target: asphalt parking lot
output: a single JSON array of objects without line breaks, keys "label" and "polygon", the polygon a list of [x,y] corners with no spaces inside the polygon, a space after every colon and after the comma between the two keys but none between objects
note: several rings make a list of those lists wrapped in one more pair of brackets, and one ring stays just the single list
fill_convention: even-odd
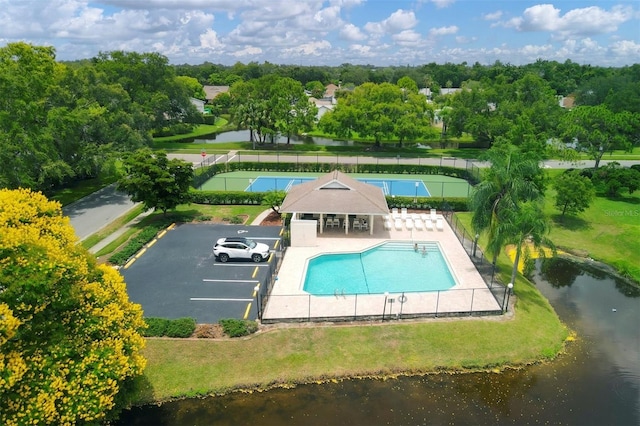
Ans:
[{"label": "asphalt parking lot", "polygon": [[211,224],[181,224],[168,231],[125,268],[120,271],[125,279],[130,300],[142,305],[145,317],[159,317],[171,319],[185,317],[195,318],[197,323],[216,323],[222,318],[257,319],[257,308],[255,286],[263,286],[270,275],[270,262],[276,262],[275,252],[267,261],[255,263],[250,260],[235,260],[224,263],[215,260],[212,249],[216,240],[223,237],[242,236],[267,244],[272,251],[280,251],[280,226],[262,226]]}]

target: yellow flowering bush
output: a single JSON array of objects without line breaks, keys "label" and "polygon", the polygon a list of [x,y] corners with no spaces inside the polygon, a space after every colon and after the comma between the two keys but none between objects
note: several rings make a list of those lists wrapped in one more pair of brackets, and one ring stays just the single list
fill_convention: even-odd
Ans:
[{"label": "yellow flowering bush", "polygon": [[140,353],[145,343],[140,333],[145,326],[140,306],[129,301],[124,282],[119,272],[99,264],[80,246],[67,217],[63,217],[59,204],[48,200],[41,194],[24,189],[14,190],[1,189],[0,194],[0,425],[42,424],[73,424],[85,422],[98,422],[119,409],[124,384],[142,373],[146,362]]}]

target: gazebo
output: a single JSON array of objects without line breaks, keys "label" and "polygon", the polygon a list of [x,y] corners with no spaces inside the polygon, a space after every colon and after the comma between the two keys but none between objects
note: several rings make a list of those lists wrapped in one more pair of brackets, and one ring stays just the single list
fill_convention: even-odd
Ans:
[{"label": "gazebo", "polygon": [[334,230],[336,228],[346,234],[353,230],[367,231],[373,236],[375,217],[389,215],[389,209],[382,188],[361,182],[350,177],[339,171],[335,170],[314,180],[291,187],[280,208],[280,212],[292,214],[290,230],[292,246],[307,246],[314,245],[319,231],[321,235],[328,229]]}]

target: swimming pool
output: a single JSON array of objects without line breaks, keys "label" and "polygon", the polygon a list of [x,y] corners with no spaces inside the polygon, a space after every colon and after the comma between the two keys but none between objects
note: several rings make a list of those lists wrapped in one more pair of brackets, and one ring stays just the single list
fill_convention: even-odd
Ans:
[{"label": "swimming pool", "polygon": [[412,292],[426,292],[450,289],[457,283],[437,242],[418,242],[418,251],[414,249],[413,243],[405,242],[387,242],[366,250],[360,253],[345,253],[323,254],[310,259],[307,264],[303,290],[314,295],[359,294],[374,294]]},{"label": "swimming pool", "polygon": [[[380,179],[356,178],[358,181],[380,187],[385,195],[430,197],[431,195],[428,190],[423,181],[419,180],[401,179]],[[245,192],[264,192],[272,190],[281,190],[288,191],[292,186],[315,180],[315,178],[274,177],[270,176],[261,176],[250,180],[249,185],[245,188]]]}]

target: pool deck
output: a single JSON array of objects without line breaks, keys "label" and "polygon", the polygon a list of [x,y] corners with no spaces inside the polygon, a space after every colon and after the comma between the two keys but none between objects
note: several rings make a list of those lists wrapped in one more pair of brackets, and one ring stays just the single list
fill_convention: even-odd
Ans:
[{"label": "pool deck", "polygon": [[[388,318],[401,314],[405,316],[442,316],[458,314],[478,315],[483,312],[494,313],[502,309],[497,302],[447,222],[443,219],[443,230],[408,230],[384,229],[382,218],[378,217],[374,224],[374,232],[371,236],[368,231],[350,231],[346,236],[343,229],[327,230],[322,234],[318,234],[317,245],[310,247],[288,247],[283,259],[276,282],[272,289],[262,316],[262,322],[277,322],[285,320],[304,321],[315,318],[326,320],[333,318],[344,320],[360,317],[375,319],[384,315]],[[435,242],[439,244],[456,280],[454,287],[446,291],[434,292],[406,293],[404,298],[399,294],[349,295],[313,296],[303,290],[304,276],[307,260],[319,254],[361,251],[386,241],[403,241],[408,243]]]}]

